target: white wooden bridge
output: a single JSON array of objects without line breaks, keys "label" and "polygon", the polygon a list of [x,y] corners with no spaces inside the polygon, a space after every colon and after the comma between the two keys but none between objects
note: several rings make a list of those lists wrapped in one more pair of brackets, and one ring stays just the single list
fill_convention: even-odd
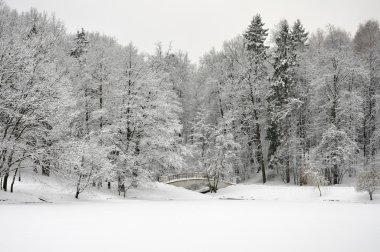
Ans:
[{"label": "white wooden bridge", "polygon": [[[208,190],[208,184],[207,173],[197,172],[191,173],[184,173],[159,177],[159,182],[165,183],[195,191],[204,192]],[[218,184],[218,188],[223,188],[232,185],[236,185],[236,177],[231,178],[224,175],[220,173],[220,178]]]}]

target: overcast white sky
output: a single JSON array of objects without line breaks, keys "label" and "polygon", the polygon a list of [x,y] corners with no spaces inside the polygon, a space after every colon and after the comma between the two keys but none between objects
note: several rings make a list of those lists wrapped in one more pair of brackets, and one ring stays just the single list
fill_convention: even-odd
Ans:
[{"label": "overcast white sky", "polygon": [[97,0],[4,0],[11,7],[24,11],[34,7],[41,11],[56,14],[57,18],[61,19],[69,32],[74,32],[82,27],[90,31],[97,31],[114,37],[122,44],[126,44],[132,41],[141,51],[154,52],[155,43],[161,41],[166,48],[171,41],[172,48],[187,51],[192,61],[197,62],[198,58],[213,47],[219,50],[225,40],[231,39],[245,30],[254,14],[260,13],[267,27],[271,28],[281,20],[285,18],[292,23],[299,17],[307,30],[312,32],[320,27],[324,28],[329,23],[342,27],[354,34],[359,24],[371,18],[380,20],[380,0],[259,0],[168,0]]}]

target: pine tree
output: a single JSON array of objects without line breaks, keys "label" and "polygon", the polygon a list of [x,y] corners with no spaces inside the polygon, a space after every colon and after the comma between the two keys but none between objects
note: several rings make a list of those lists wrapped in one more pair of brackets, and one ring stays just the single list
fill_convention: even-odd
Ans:
[{"label": "pine tree", "polygon": [[267,69],[265,65],[265,61],[267,57],[266,52],[267,48],[264,44],[268,34],[268,29],[263,29],[264,25],[259,14],[257,14],[252,20],[250,25],[244,35],[245,41],[245,45],[248,61],[248,65],[246,81],[249,87],[249,98],[251,105],[251,110],[248,116],[253,118],[253,124],[250,125],[252,133],[251,135],[250,144],[254,144],[256,150],[255,153],[256,158],[259,165],[259,169],[262,173],[262,178],[264,184],[266,181],[265,167],[261,136],[261,129],[259,121],[259,105],[261,105],[261,98],[258,98],[254,91],[264,81],[267,76]]},{"label": "pine tree", "polygon": [[301,22],[298,18],[295,23],[293,25],[291,31],[291,37],[293,41],[293,46],[294,46],[296,50],[302,50],[305,48],[309,33],[307,32],[306,31]]},{"label": "pine tree", "polygon": [[302,167],[305,167],[306,157],[306,153],[308,150],[307,143],[307,124],[310,120],[309,105],[311,97],[310,90],[310,83],[307,79],[304,69],[306,69],[301,64],[303,63],[307,46],[306,43],[308,39],[308,34],[298,18],[293,25],[291,31],[292,46],[294,51],[293,56],[294,67],[293,65],[294,82],[292,94],[293,100],[293,108],[290,117],[290,134],[289,147],[292,157],[290,161],[292,170],[293,172],[294,184],[301,184]]},{"label": "pine tree", "polygon": [[289,26],[286,20],[281,22],[275,38],[276,48],[273,57],[274,62],[273,63],[274,72],[271,81],[270,93],[267,99],[268,101],[268,110],[270,115],[267,132],[267,138],[270,142],[269,150],[268,154],[271,160],[271,165],[273,165],[275,160],[285,168],[285,177],[287,183],[290,183],[289,157],[286,153],[285,149],[280,150],[278,149],[281,145],[285,146],[289,137],[289,122],[288,117],[289,115],[286,108],[290,101],[294,83],[294,73],[293,69],[294,63],[294,48]]},{"label": "pine tree", "polygon": [[75,46],[70,52],[70,56],[71,56],[79,60],[79,59],[84,60],[84,59],[82,56],[87,52],[87,48],[89,43],[85,30],[82,28],[80,32],[78,30],[74,42],[75,40]]},{"label": "pine tree", "polygon": [[268,47],[264,45],[265,42],[268,35],[268,29],[264,29],[264,25],[265,25],[262,21],[261,16],[258,14],[253,17],[253,18],[247,30],[243,35],[245,39],[245,46],[246,50],[251,58],[251,61],[256,64],[262,64],[263,60],[267,59],[266,51]]},{"label": "pine tree", "polygon": [[267,129],[267,138],[270,142],[269,150],[270,166],[276,165],[283,168],[283,174],[284,179],[288,184],[290,181],[290,171],[293,170],[294,183],[298,184],[300,173],[298,168],[301,158],[301,145],[305,145],[304,141],[300,140],[300,135],[305,135],[305,129],[300,126],[304,117],[301,113],[302,104],[306,104],[302,99],[303,87],[305,81],[299,72],[300,56],[305,48],[308,35],[298,19],[290,30],[287,20],[283,20],[280,24],[275,36],[276,47],[273,56],[273,64],[274,72],[271,81],[271,86],[268,98],[269,126]]}]

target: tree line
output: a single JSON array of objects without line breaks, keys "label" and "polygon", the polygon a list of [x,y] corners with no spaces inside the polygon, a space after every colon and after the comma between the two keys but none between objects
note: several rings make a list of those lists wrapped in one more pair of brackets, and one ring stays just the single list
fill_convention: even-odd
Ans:
[{"label": "tree line", "polygon": [[372,192],[378,188],[379,173],[377,152],[380,138],[379,119],[379,102],[380,33],[378,21],[370,20],[361,25],[353,38],[345,31],[330,24],[326,29],[309,34],[298,19],[292,26],[284,19],[270,32],[265,26],[260,15],[256,15],[243,34],[225,43],[220,51],[212,50],[203,56],[198,65],[191,64],[185,52],[165,50],[158,43],[153,54],[140,53],[132,43],[124,46],[111,37],[81,30],[74,34],[68,34],[61,22],[54,17],[33,9],[21,14],[0,3],[0,167],[1,189],[13,191],[15,179],[21,180],[23,171],[28,168],[42,175],[65,177],[76,189],[75,198],[89,186],[117,185],[119,194],[143,181],[156,180],[159,175],[184,171],[200,171],[207,172],[211,191],[216,191],[219,178],[223,176],[236,176],[245,181],[259,174],[262,183],[277,177],[287,183],[302,184],[340,184],[345,176],[356,177],[358,190],[368,190],[372,199]]},{"label": "tree line", "polygon": [[217,147],[217,139],[219,135],[228,136],[231,143],[224,142],[232,152],[218,159],[223,163],[218,167],[238,176],[242,179],[249,179],[255,173],[261,173],[261,182],[265,183],[269,179],[279,177],[286,183],[301,185],[309,183],[326,184],[341,184],[345,176],[357,177],[357,189],[368,191],[372,199],[372,193],[379,185],[379,159],[377,155],[380,141],[379,119],[380,33],[378,21],[370,20],[360,25],[354,37],[344,30],[332,25],[309,34],[298,19],[292,26],[284,19],[274,28],[270,35],[264,24],[260,15],[256,15],[242,35],[224,43],[221,51],[212,50],[202,58],[198,71],[198,84],[204,92],[197,96],[199,107],[190,139],[191,144],[198,150],[198,158],[208,170],[217,163],[212,160],[216,156],[213,152]]}]

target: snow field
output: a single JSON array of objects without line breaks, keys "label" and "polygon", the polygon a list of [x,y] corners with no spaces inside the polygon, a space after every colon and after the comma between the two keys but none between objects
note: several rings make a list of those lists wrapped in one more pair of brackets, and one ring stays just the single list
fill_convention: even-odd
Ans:
[{"label": "snow field", "polygon": [[326,202],[311,202],[307,203],[246,200],[178,200],[172,201],[117,200],[109,202],[86,202],[59,204],[50,204],[46,203],[23,205],[0,205],[0,222],[5,229],[1,228],[0,237],[2,251],[40,251],[90,251],[94,252],[101,251],[210,251],[305,251],[378,252],[380,247],[379,235],[380,231],[380,204],[361,204]]},{"label": "snow field", "polygon": [[[366,193],[356,192],[353,187],[322,187],[322,198],[316,188],[281,185],[237,185],[222,189],[216,194],[201,194],[172,186],[158,183],[150,183],[128,191],[125,199],[104,188],[100,191],[92,188],[80,195],[79,201],[74,199],[74,191],[62,190],[63,186],[53,178],[36,179],[25,176],[23,182],[16,184],[14,193],[0,191],[0,237],[1,251],[12,252],[27,252],[106,251],[179,251],[183,252],[192,251],[269,251],[296,252],[301,251],[322,252],[380,252],[380,198],[377,193],[374,201],[370,202]],[[42,202],[40,198],[45,200],[52,203]]]}]

